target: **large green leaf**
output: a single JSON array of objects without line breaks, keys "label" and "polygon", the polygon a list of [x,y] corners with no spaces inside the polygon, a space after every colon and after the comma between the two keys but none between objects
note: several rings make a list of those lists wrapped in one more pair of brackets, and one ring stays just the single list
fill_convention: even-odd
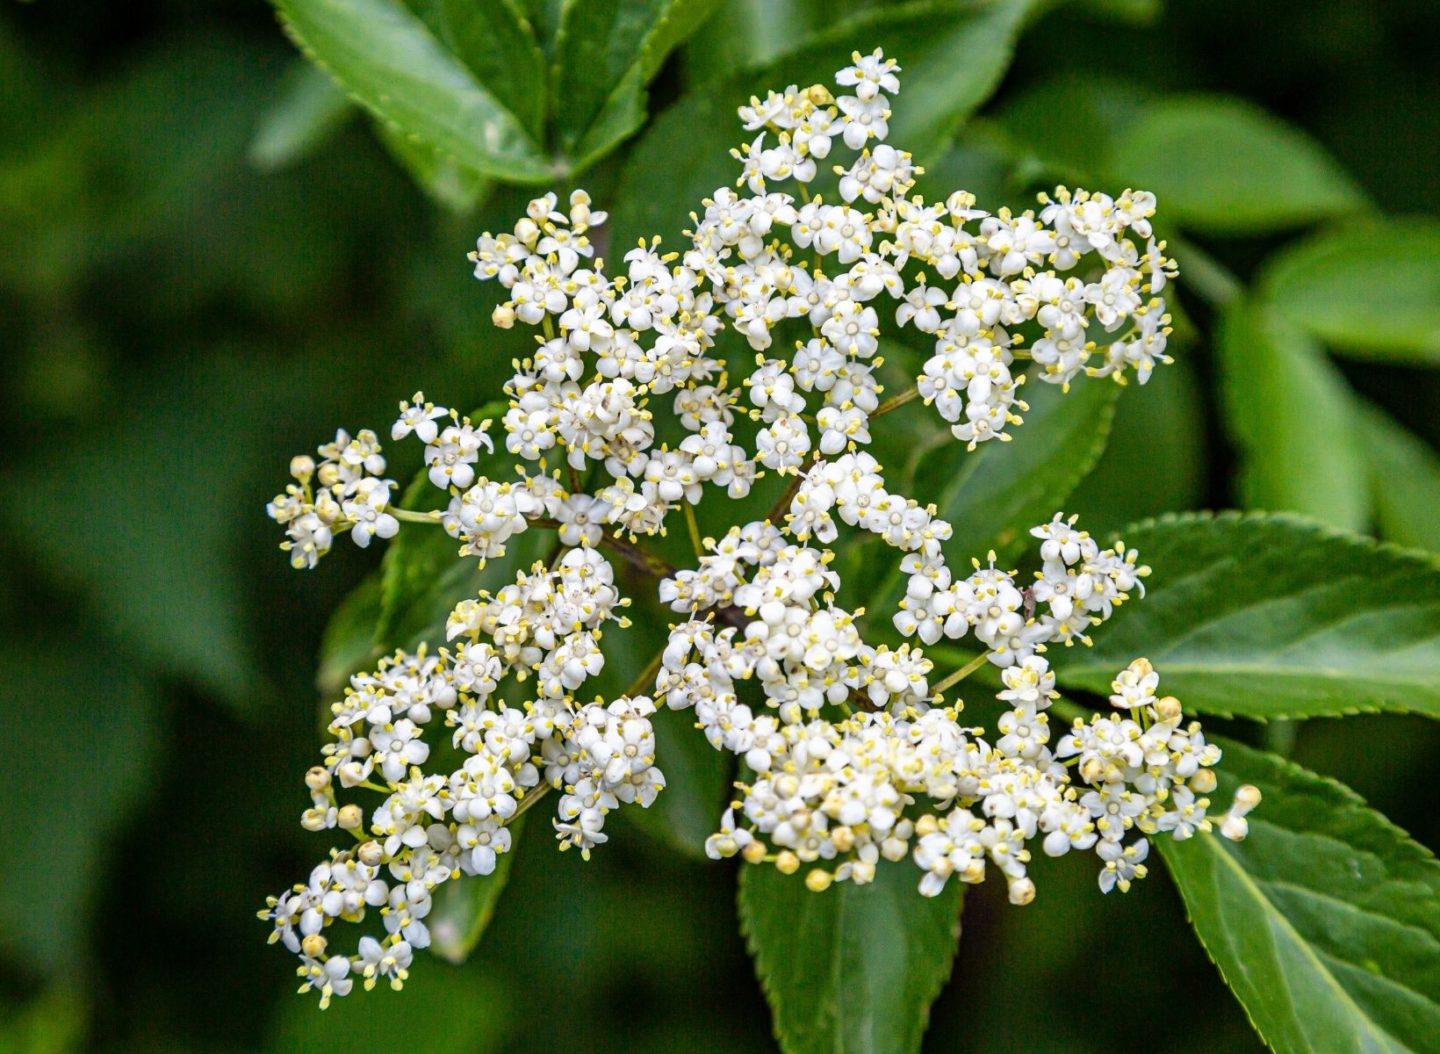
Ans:
[{"label": "large green leaf", "polygon": [[1241,100],[1214,96],[1174,99],[1148,108],[1117,147],[1112,161],[1115,176],[1156,194],[1163,214],[1191,229],[1218,234],[1247,234],[1284,229],[1364,208],[1366,198],[1347,174],[1306,135]]},{"label": "large green leaf", "polygon": [[1390,547],[1286,515],[1232,514],[1170,517],[1128,529],[1122,536],[1153,569],[1146,598],[1135,597],[1095,632],[1096,647],[1053,657],[1062,684],[1104,693],[1115,674],[1137,656],[1150,657],[1161,674],[1163,688],[1197,711],[1262,719],[1349,714],[1364,711],[1417,712],[1440,718],[1440,563],[1428,555]]},{"label": "large green leaf", "polygon": [[615,245],[630,245],[639,236],[658,233],[672,239],[687,223],[686,216],[718,187],[733,185],[739,169],[727,151],[747,137],[735,113],[752,95],[791,84],[832,83],[834,72],[850,63],[854,49],[880,47],[902,64],[901,91],[894,102],[888,142],[913,152],[920,164],[944,154],[964,120],[991,94],[1009,64],[1014,40],[1028,4],[1025,0],[952,0],[904,4],[876,9],[836,25],[764,65],[744,68],[725,80],[700,86],[655,119],[632,151],[622,174],[614,210]]},{"label": "large green leaf", "polygon": [[800,874],[785,876],[766,864],[742,866],[739,899],[741,925],[772,1010],[775,1033],[785,1054],[903,1054],[918,1051],[931,1005],[948,976],[958,939],[962,886],[954,880],[935,898],[922,897],[916,889],[919,873],[907,863],[880,862],[875,882],[861,887],[846,881],[818,894],[807,889]]},{"label": "large green leaf", "polygon": [[548,101],[547,91],[548,69],[546,59],[526,16],[515,0],[439,0],[438,9],[444,42],[454,53],[537,140],[542,136]]},{"label": "large green leaf", "polygon": [[273,171],[298,162],[319,147],[348,120],[354,109],[352,102],[328,74],[307,61],[297,58],[286,72],[277,90],[279,96],[262,116],[249,147],[249,160],[259,169]]},{"label": "large green leaf", "polygon": [[[431,950],[450,962],[457,964],[465,962],[476,947],[493,917],[501,894],[507,884],[514,855],[514,850],[498,855],[495,869],[490,875],[482,876],[463,875],[442,885],[435,895],[433,909],[427,920],[432,939]],[[509,825],[513,839],[518,840],[525,824],[523,816]]]},{"label": "large green leaf", "polygon": [[1250,818],[1250,837],[1234,844],[1213,834],[1187,840],[1159,839],[1160,847],[1199,936],[1261,1036],[1277,1054],[1336,1054],[1433,1050],[1440,1028],[1440,862],[1345,787],[1271,755],[1225,741],[1216,802],[1226,801],[1239,783],[1259,786],[1264,800]]},{"label": "large green leaf", "polygon": [[1397,423],[1385,412],[1368,404],[1360,403],[1356,417],[1368,463],[1376,519],[1381,536],[1398,544],[1440,551],[1440,458],[1430,446]]},{"label": "large green leaf", "polygon": [[371,668],[384,651],[376,644],[376,628],[380,620],[382,593],[382,575],[377,571],[367,576],[334,610],[326,626],[320,645],[316,686],[325,702],[339,697],[351,675]]},{"label": "large green leaf", "polygon": [[1233,302],[1226,311],[1218,343],[1227,426],[1242,452],[1241,497],[1245,507],[1307,514],[1334,526],[1357,531],[1366,530],[1370,518],[1369,481],[1350,388],[1312,338],[1265,307],[1243,299]]},{"label": "large green leaf", "polygon": [[[830,0],[731,0],[721,6],[684,49],[685,75],[690,86],[730,76],[737,68],[766,64],[793,47],[795,42],[833,26],[836,16],[836,5]],[[850,0],[844,7],[844,17],[851,17],[861,10],[877,6],[885,0]]]},{"label": "large green leaf", "polygon": [[719,0],[566,0],[562,11],[555,75],[557,105],[553,116],[561,146],[577,169],[583,168],[640,127],[646,116],[646,86],[658,71],[666,56],[692,34],[716,8]]},{"label": "large green leaf", "polygon": [[274,0],[288,30],[304,50],[376,116],[476,172],[513,182],[543,182],[551,177],[551,167],[520,119],[502,105],[498,98],[437,40],[428,27],[399,0]]},{"label": "large green leaf", "polygon": [[1425,218],[1371,223],[1321,234],[1281,254],[1266,268],[1260,286],[1281,314],[1337,350],[1359,357],[1440,366],[1440,223]]}]

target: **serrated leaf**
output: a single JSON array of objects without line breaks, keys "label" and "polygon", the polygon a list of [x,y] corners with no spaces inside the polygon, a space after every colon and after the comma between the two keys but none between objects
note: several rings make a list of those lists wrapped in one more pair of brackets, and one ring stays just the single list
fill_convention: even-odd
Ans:
[{"label": "serrated leaf", "polygon": [[[514,848],[497,856],[495,870],[489,875],[462,875],[443,884],[434,896],[434,906],[426,921],[431,934],[431,950],[448,961],[457,965],[465,962],[478,944],[493,917],[500,897],[507,883],[514,855]],[[508,826],[513,842],[518,842],[524,827],[523,815]]]},{"label": "serrated leaf", "polygon": [[780,89],[789,84],[833,83],[834,72],[850,63],[854,49],[881,47],[902,64],[902,90],[895,100],[887,143],[912,151],[920,165],[944,153],[964,120],[989,96],[1008,66],[1014,41],[1028,4],[1025,0],[965,1],[907,3],[880,8],[835,25],[764,65],[746,67],[727,79],[696,88],[655,119],[631,152],[622,175],[614,209],[615,245],[628,245],[643,234],[677,235],[692,210],[718,187],[732,185],[740,168],[727,151],[746,138],[735,109],[768,88]]},{"label": "serrated leaf", "polygon": [[1286,229],[1365,208],[1366,198],[1346,172],[1305,134],[1242,100],[1219,96],[1198,96],[1171,100],[1149,107],[1116,148],[1112,166],[1116,177],[1156,194],[1164,214],[1188,229],[1209,233],[1251,235],[1266,231]]},{"label": "serrated leaf", "polygon": [[1260,287],[1279,313],[1337,351],[1360,358],[1440,366],[1440,236],[1440,222],[1418,218],[1374,223],[1323,233],[1286,251],[1271,262],[1260,279]]},{"label": "serrated leaf", "polygon": [[1263,1039],[1278,1054],[1433,1050],[1440,1027],[1440,862],[1345,787],[1271,755],[1224,740],[1217,802],[1227,801],[1241,782],[1259,786],[1264,799],[1249,818],[1250,837],[1238,844],[1210,834],[1179,842],[1164,837],[1158,843],[1200,938]]},{"label": "serrated leaf", "polygon": [[1368,463],[1372,496],[1377,523],[1382,537],[1401,545],[1414,546],[1440,552],[1440,457],[1433,448],[1409,432],[1381,409],[1357,400],[1356,418]]},{"label": "serrated leaf", "polygon": [[775,1034],[785,1054],[901,1054],[918,1051],[931,1005],[949,975],[959,935],[962,885],[952,880],[937,898],[922,897],[917,890],[918,874],[909,864],[881,862],[872,884],[837,883],[821,894],[808,891],[801,874],[785,876],[769,865],[743,865],[740,878],[739,903],[741,926],[771,1007]]},{"label": "serrated leaf", "polygon": [[305,60],[297,58],[287,70],[277,90],[279,96],[262,116],[248,150],[249,162],[264,171],[274,171],[298,162],[323,145],[352,115],[355,106],[332,78],[322,70]]},{"label": "serrated leaf", "polygon": [[545,56],[524,13],[515,0],[440,0],[438,8],[444,42],[454,53],[538,141],[543,133],[548,97],[548,68]]},{"label": "serrated leaf", "polygon": [[1362,531],[1368,528],[1371,507],[1367,472],[1350,389],[1342,375],[1326,359],[1322,348],[1302,331],[1259,304],[1241,298],[1226,309],[1217,343],[1227,426],[1242,453],[1241,498],[1246,508],[1299,512],[1344,529]]},{"label": "serrated leaf", "polygon": [[555,75],[557,107],[553,116],[562,149],[573,159],[575,169],[583,169],[641,126],[646,116],[647,87],[668,54],[700,26],[716,7],[719,0],[567,0],[562,10]]},{"label": "serrated leaf", "polygon": [[1259,719],[1330,716],[1366,711],[1416,712],[1440,718],[1440,563],[1426,554],[1390,547],[1291,516],[1226,514],[1167,518],[1130,528],[1121,536],[1153,570],[1145,598],[1135,597],[1094,633],[1095,647],[1051,653],[1061,684],[1103,694],[1116,673],[1139,655],[1153,660],[1165,691],[1197,711]]},{"label": "serrated leaf", "polygon": [[543,182],[551,177],[550,166],[534,139],[515,115],[437,40],[429,28],[399,0],[274,0],[290,33],[306,51],[374,115],[466,167],[486,175],[513,182]]}]

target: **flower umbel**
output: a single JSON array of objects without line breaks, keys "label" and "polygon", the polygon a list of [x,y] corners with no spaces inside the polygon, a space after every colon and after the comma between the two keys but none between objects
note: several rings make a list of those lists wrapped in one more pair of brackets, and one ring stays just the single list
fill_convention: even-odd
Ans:
[{"label": "flower umbel", "polygon": [[[1143,588],[1148,570],[1122,542],[1106,548],[1062,514],[1035,528],[1032,576],[998,566],[996,553],[955,569],[947,553],[954,531],[935,506],[898,492],[867,448],[887,417],[916,401],[968,447],[1009,439],[1027,411],[1021,385],[1145,381],[1168,357],[1164,287],[1176,272],[1150,227],[1155,197],[1059,188],[1034,211],[986,213],[961,189],[927,201],[911,154],[886,141],[901,67],[878,50],[836,73],[836,87],[789,85],[743,107],[738,181],[705,199],[679,252],[653,239],[630,247],[611,276],[590,237],[606,221],[584,192],[535,199],[510,232],[483,235],[471,257],[476,277],[504,287],[495,326],[536,328],[534,351],[512,363],[497,453],[489,428],[418,394],[402,404],[390,438],[422,443],[426,479],[444,495],[426,512],[401,508],[375,432],[346,433],[291,465],[292,484],[268,506],[294,567],[312,569],[346,531],[363,547],[413,521],[451,534],[461,559],[500,560],[524,531],[554,532],[555,556],[454,607],[443,647],[396,653],[351,683],[333,707],[322,762],[307,774],[306,829],[347,831],[353,840],[262,911],[324,1005],[355,983],[403,985],[441,883],[493,873],[517,819],[553,789],[558,845],[588,854],[607,840],[606,817],[623,805],[650,806],[664,787],[651,717],[659,705],[688,710],[712,747],[738,756],[744,774],[705,851],[805,875],[809,889],[872,881],[882,861],[914,863],[920,895],[999,871],[1018,905],[1037,896],[1027,870],[1034,842],[1048,855],[1093,850],[1105,893],[1144,877],[1150,838],[1208,833],[1218,751],[1173,697],[1158,697],[1159,674],[1142,658],[1117,674],[1109,711],[1051,728],[1058,697],[1048,648],[1078,644]],[[617,568],[655,583],[651,598],[678,615],[661,653],[626,693],[592,696],[628,624]],[[836,544],[893,548],[905,587],[890,611],[841,606]],[[737,501],[764,485],[778,495],[768,517],[735,519],[718,537],[704,537],[693,511],[714,488]],[[992,736],[961,722],[963,704],[946,694],[966,676],[990,666],[1006,709]],[[695,547],[695,566],[678,568],[645,546],[679,511]],[[1259,792],[1244,787],[1218,824],[1225,837],[1242,838]],[[334,922],[381,921],[350,953],[330,950]],[[885,337],[900,328],[916,331],[928,352],[907,365],[903,346]],[[911,385],[884,401],[882,375]],[[379,795],[366,809],[341,797]]]}]

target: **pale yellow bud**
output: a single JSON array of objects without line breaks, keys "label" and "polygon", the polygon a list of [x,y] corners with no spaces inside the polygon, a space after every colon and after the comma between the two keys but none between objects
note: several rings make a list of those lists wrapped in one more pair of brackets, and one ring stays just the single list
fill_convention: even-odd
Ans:
[{"label": "pale yellow bud", "polygon": [[807,874],[805,880],[806,887],[813,892],[823,892],[832,884],[834,877],[831,873],[820,869],[814,869]]}]

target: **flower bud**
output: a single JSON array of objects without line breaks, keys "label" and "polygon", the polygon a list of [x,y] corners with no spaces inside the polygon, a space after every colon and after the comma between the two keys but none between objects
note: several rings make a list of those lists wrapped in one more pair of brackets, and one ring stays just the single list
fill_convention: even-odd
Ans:
[{"label": "flower bud", "polygon": [[501,304],[494,309],[491,319],[494,326],[499,329],[506,330],[513,328],[516,321],[516,315],[513,307],[508,304]]},{"label": "flower bud", "polygon": [[835,877],[829,872],[818,868],[812,870],[806,875],[805,882],[806,888],[813,892],[824,892],[832,883]]},{"label": "flower bud", "polygon": [[754,841],[744,847],[741,853],[742,857],[748,862],[753,864],[757,864],[761,862],[766,854],[766,847],[762,842]]},{"label": "flower bud", "polygon": [[345,830],[357,830],[363,825],[363,813],[359,806],[352,803],[344,806],[339,810],[337,818],[338,825]]},{"label": "flower bud", "polygon": [[794,875],[798,870],[801,864],[798,858],[792,851],[786,850],[778,854],[775,864],[778,871],[785,875]]},{"label": "flower bud", "polygon": [[303,485],[308,482],[315,472],[316,466],[313,458],[306,455],[299,455],[291,459],[290,466],[290,475]]},{"label": "flower bud", "polygon": [[1167,696],[1158,700],[1155,704],[1155,709],[1158,717],[1165,722],[1176,722],[1181,718],[1182,708],[1180,701],[1173,696]]},{"label": "flower bud", "polygon": [[311,958],[320,958],[325,952],[329,941],[322,935],[317,933],[305,936],[301,943],[302,953]]},{"label": "flower bud", "polygon": [[310,791],[321,792],[331,785],[331,775],[325,767],[316,765],[307,770],[305,777],[305,782]]},{"label": "flower bud", "polygon": [[361,844],[356,851],[356,855],[362,864],[369,867],[379,866],[383,858],[383,851],[379,843],[372,840]]}]

